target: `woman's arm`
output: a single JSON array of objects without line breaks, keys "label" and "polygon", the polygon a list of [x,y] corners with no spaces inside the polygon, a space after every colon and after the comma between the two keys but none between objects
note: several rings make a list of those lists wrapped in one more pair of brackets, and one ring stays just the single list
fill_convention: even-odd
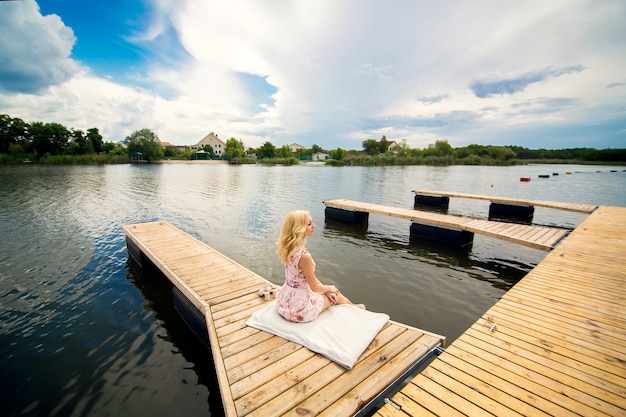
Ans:
[{"label": "woman's arm", "polygon": [[313,260],[311,256],[307,251],[302,256],[299,263],[298,267],[302,270],[305,276],[307,282],[312,291],[323,294],[329,292],[337,292],[336,287],[322,284],[317,278],[314,271],[314,267]]}]

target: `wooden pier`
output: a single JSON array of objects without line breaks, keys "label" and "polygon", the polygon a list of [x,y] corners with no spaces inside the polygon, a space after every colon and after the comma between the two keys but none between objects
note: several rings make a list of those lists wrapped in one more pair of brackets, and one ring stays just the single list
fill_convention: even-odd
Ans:
[{"label": "wooden pier", "polygon": [[626,416],[626,208],[601,206],[591,214],[543,260],[426,368],[376,413],[376,417],[444,416]]},{"label": "wooden pier", "polygon": [[450,228],[483,235],[546,251],[552,250],[569,231],[561,229],[503,222],[475,219],[410,209],[400,208],[342,199],[324,201],[325,206],[351,211],[377,214],[405,219],[434,226]]},{"label": "wooden pier", "polygon": [[326,358],[292,342],[245,325],[252,314],[266,305],[267,301],[258,296],[258,290],[271,283],[194,238],[164,221],[124,225],[129,254],[140,263],[149,260],[168,278],[203,319],[201,323],[213,356],[225,416],[349,416],[366,411],[406,378],[445,343],[444,337],[392,321],[381,330],[350,371]]},{"label": "wooden pier", "polygon": [[452,192],[429,190],[412,190],[417,195],[452,197],[485,200],[498,203],[520,205],[534,206],[555,209],[588,214],[592,213],[597,207],[596,205],[577,203],[560,202],[515,198],[492,196],[472,194],[456,192]]}]

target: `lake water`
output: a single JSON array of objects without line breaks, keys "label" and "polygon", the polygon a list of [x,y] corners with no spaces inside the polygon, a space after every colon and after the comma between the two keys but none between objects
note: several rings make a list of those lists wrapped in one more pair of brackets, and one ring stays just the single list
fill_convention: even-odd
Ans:
[{"label": "lake water", "polygon": [[[318,229],[306,244],[317,263],[317,273],[322,282],[335,284],[354,301],[365,303],[369,309],[389,314],[393,320],[445,335],[451,343],[545,256],[544,252],[477,235],[469,253],[409,239],[409,221],[371,214],[367,228],[325,221],[323,200],[340,198],[413,208],[413,189],[429,189],[534,199],[626,206],[626,171],[621,167],[527,165],[511,167],[421,167],[231,166],[223,164],[167,164],[159,165],[75,166],[0,166],[0,392],[5,416],[120,416],[223,415],[210,353],[188,330],[172,308],[169,283],[157,273],[139,270],[128,258],[121,225],[164,219],[272,282],[282,285],[283,269],[275,254],[275,243],[283,217],[292,209],[309,209]],[[574,228],[586,217],[580,214],[536,208],[533,224]],[[451,199],[449,214],[486,219],[489,201]],[[560,173],[543,180],[538,174]],[[532,177],[532,182],[519,182],[519,177]]]}]

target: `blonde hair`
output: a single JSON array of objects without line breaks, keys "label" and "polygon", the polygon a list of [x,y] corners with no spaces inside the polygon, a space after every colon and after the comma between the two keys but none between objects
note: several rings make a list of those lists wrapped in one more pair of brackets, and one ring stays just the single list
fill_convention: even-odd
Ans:
[{"label": "blonde hair", "polygon": [[277,246],[277,252],[280,259],[285,265],[288,263],[289,256],[297,249],[304,246],[305,242],[305,233],[310,214],[308,211],[302,210],[294,210],[287,215],[283,223]]}]

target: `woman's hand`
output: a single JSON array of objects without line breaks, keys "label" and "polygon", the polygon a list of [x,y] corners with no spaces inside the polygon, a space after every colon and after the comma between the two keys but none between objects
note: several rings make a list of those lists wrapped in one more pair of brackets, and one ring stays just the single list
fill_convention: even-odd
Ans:
[{"label": "woman's hand", "polygon": [[339,291],[338,290],[334,285],[328,285],[328,291],[324,294],[328,297],[332,304],[335,304],[337,301]]}]

